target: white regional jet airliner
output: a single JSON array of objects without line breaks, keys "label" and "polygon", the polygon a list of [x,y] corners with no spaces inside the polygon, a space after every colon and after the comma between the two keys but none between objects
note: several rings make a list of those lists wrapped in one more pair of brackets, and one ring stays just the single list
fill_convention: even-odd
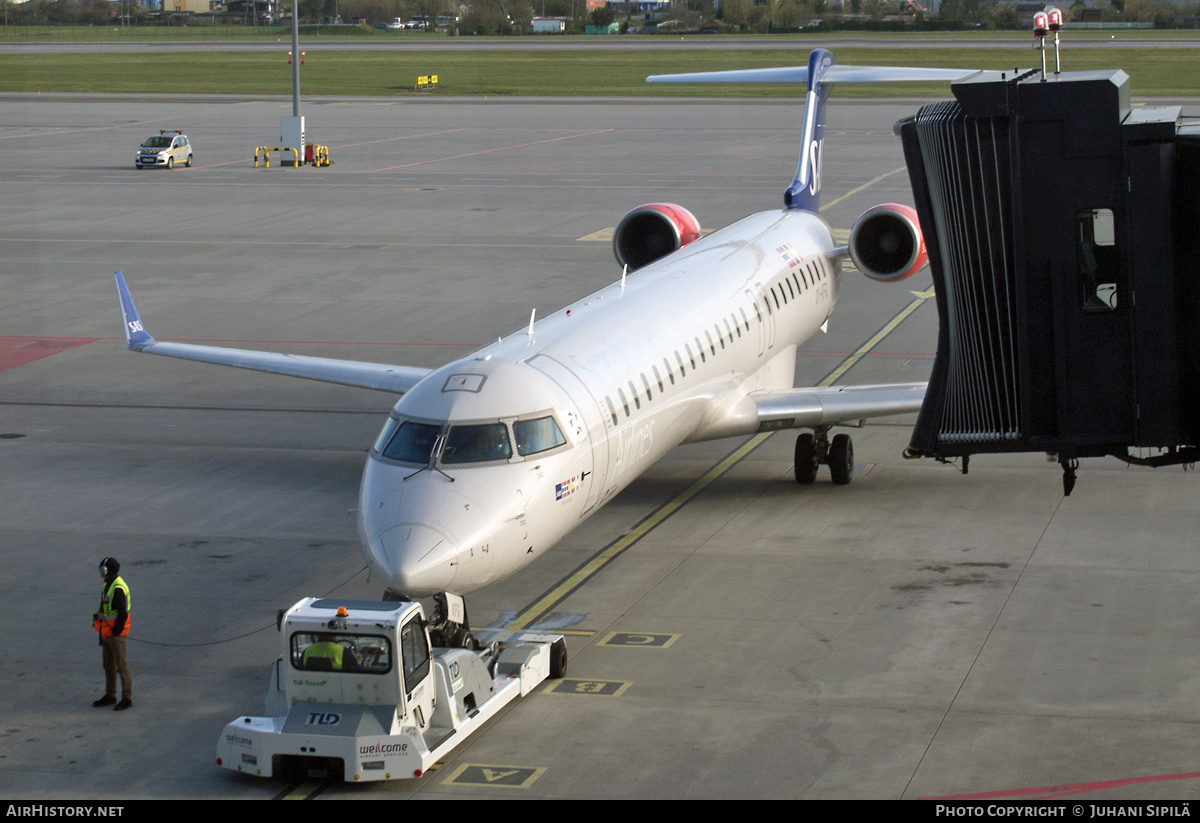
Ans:
[{"label": "white regional jet airliner", "polygon": [[892,204],[872,208],[855,223],[848,246],[835,247],[829,226],[817,215],[825,100],[831,83],[956,79],[970,72],[934,69],[836,67],[829,51],[816,50],[805,67],[649,78],[651,82],[807,82],[808,91],[799,164],[782,209],[758,213],[704,237],[692,213],[676,205],[651,203],[626,214],[615,231],[614,250],[630,275],[466,357],[433,370],[157,341],[143,328],[120,271],[117,275],[128,349],[375,389],[402,394],[371,450],[361,484],[358,526],[367,565],[393,595],[418,597],[446,591],[464,594],[511,574],[543,554],[676,445],[784,428],[807,428],[796,442],[796,479],[811,483],[818,464],[828,463],[834,483],[849,483],[854,460],[848,435],[826,436],[834,424],[919,410],[924,384],[817,388],[793,388],[796,346],[824,325],[837,302],[840,260],[848,254],[867,276],[886,282],[906,278],[924,266],[924,247],[914,210]]}]

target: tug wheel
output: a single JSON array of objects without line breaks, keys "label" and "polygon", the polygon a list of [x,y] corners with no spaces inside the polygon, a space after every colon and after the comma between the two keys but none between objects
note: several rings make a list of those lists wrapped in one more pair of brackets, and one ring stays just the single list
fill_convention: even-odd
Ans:
[{"label": "tug wheel", "polygon": [[567,670],[568,656],[564,638],[560,638],[551,645],[550,656],[550,678],[556,679],[560,679],[565,676]]}]

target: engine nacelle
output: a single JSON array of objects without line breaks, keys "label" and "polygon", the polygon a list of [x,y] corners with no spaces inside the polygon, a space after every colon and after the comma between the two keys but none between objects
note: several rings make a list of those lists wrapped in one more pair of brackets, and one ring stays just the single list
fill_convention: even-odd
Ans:
[{"label": "engine nacelle", "polygon": [[618,262],[632,271],[651,263],[693,242],[700,237],[701,229],[697,219],[689,210],[678,205],[666,203],[651,203],[636,208],[626,214],[616,227],[613,237],[613,250]]},{"label": "engine nacelle", "polygon": [[883,204],[867,210],[855,223],[850,234],[849,253],[856,266],[869,278],[882,282],[894,282],[910,277],[926,265],[927,255],[916,211],[912,208],[901,204]]}]

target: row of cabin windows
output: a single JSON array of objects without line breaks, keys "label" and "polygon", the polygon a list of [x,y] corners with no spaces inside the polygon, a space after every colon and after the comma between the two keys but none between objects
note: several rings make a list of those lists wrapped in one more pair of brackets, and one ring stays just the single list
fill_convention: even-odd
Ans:
[{"label": "row of cabin windows", "polygon": [[[780,308],[782,298],[782,304],[786,305],[790,299],[794,299],[823,278],[824,274],[823,268],[814,261],[809,261],[798,271],[793,271],[789,277],[785,277],[776,285],[770,286],[770,291],[775,303],[775,308]],[[770,301],[766,301],[769,312],[771,310]]]},{"label": "row of cabin windows", "polygon": [[[798,275],[795,271],[770,288],[776,308],[781,308],[780,296],[784,305],[796,298],[823,277],[823,268],[811,260],[800,271]],[[718,341],[722,350],[726,349],[726,340],[731,347],[736,338],[742,338],[743,328],[748,335],[750,328],[750,320],[744,308],[739,307],[736,313],[731,312],[729,320],[722,318],[720,323],[714,323],[715,341],[711,333],[706,330],[704,334],[708,345],[709,355],[716,357]],[[622,386],[615,390],[626,419],[631,415],[630,402],[634,404],[634,410],[640,410],[642,401],[633,380],[627,381],[628,396]],[[697,369],[696,357],[698,353],[701,363],[707,363],[705,348],[697,335],[694,339],[696,350],[692,350],[691,344],[683,343],[687,361],[693,370]],[[611,395],[606,395],[605,400],[614,427],[619,424],[619,417]],[[652,402],[652,392],[650,383],[644,371],[639,375],[647,403]],[[674,353],[681,380],[686,375],[687,365],[677,348]],[[665,384],[656,364],[650,366],[661,395],[665,393]],[[670,384],[675,386],[675,375],[669,359],[664,357],[662,362]],[[763,318],[756,299],[752,304],[760,324]],[[763,301],[769,314],[773,314],[770,300],[764,292]],[[720,330],[723,323],[725,331]]]}]

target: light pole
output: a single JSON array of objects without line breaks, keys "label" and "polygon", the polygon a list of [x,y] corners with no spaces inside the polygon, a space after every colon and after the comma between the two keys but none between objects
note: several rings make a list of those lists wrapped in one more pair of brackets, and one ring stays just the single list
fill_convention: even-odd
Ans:
[{"label": "light pole", "polygon": [[292,0],[292,52],[293,58],[292,62],[293,68],[293,117],[299,118],[299,57],[300,53],[298,47],[298,0]]}]

